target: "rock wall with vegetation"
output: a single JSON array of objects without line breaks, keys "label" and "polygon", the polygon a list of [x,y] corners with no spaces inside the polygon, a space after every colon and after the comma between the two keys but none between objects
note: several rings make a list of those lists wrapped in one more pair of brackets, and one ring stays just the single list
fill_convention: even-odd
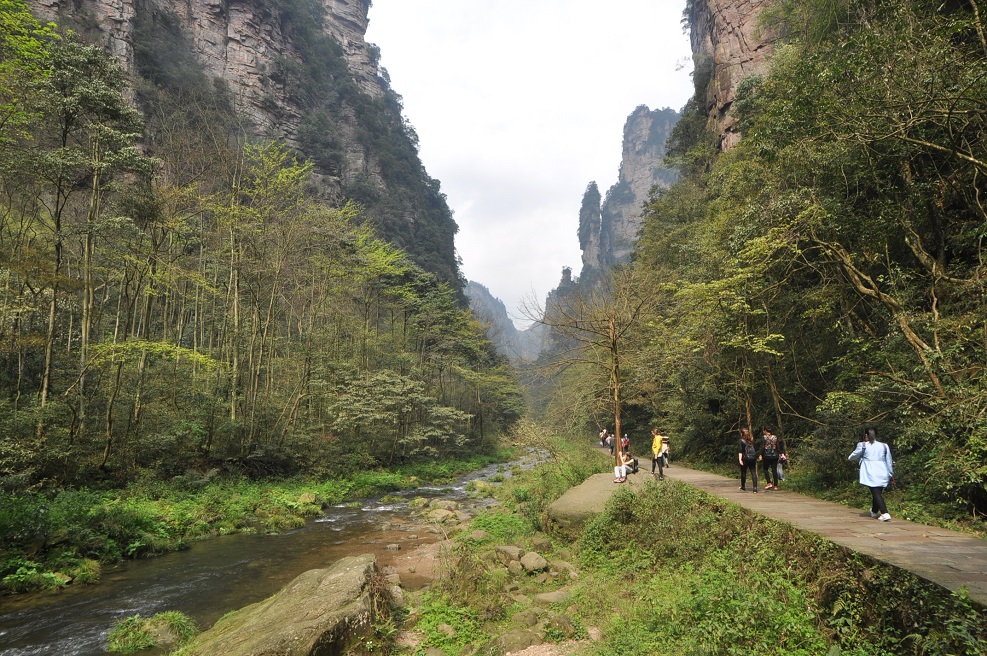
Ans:
[{"label": "rock wall with vegetation", "polygon": [[390,88],[386,71],[378,67],[379,49],[365,40],[370,2],[366,0],[292,0],[277,4],[255,0],[191,3],[157,0],[122,2],[114,0],[30,0],[29,5],[38,17],[74,29],[89,42],[100,44],[120,62],[134,87],[137,103],[147,118],[149,137],[166,138],[155,119],[165,120],[177,104],[191,110],[219,89],[236,117],[235,131],[252,137],[282,140],[315,163],[310,192],[323,201],[337,205],[347,198],[360,202],[367,210],[363,220],[374,226],[380,236],[411,254],[416,262],[459,290],[462,284],[454,249],[456,226],[439,184],[427,174],[417,155],[417,134],[402,116],[401,97]]},{"label": "rock wall with vegetation", "polygon": [[643,207],[653,188],[667,188],[675,179],[674,170],[665,164],[666,141],[679,117],[678,112],[669,108],[652,110],[643,105],[635,109],[625,122],[618,182],[609,189],[602,201],[595,181],[589,185],[583,199],[580,214],[579,233],[582,262],[581,278],[592,279],[617,264],[626,262],[630,256],[642,223]]},{"label": "rock wall with vegetation", "polygon": [[486,328],[486,334],[501,355],[516,363],[535,360],[541,349],[544,336],[544,327],[536,324],[521,331],[516,327],[504,303],[493,295],[484,285],[470,280],[465,290],[473,314]]},{"label": "rock wall with vegetation", "polygon": [[472,451],[520,413],[519,392],[513,378],[463,306],[455,270],[430,270],[380,234],[404,236],[441,260],[443,232],[418,215],[404,216],[402,203],[423,207],[415,197],[402,194],[420,183],[437,194],[437,186],[414,177],[416,160],[398,155],[411,141],[397,114],[359,89],[335,39],[318,29],[323,13],[297,14],[284,7],[258,24],[269,34],[293,33],[299,60],[274,57],[269,77],[297,86],[313,117],[333,106],[379,165],[393,197],[381,195],[393,231],[357,205],[328,203],[320,196],[326,163],[304,158],[284,140],[256,133],[227,82],[208,75],[177,18],[164,9],[136,4],[130,27],[132,77],[101,45],[88,44],[80,35],[103,34],[95,4],[70,16],[80,32],[40,25],[19,0],[3,2],[0,63],[0,298],[0,488],[21,491],[82,484],[122,485],[138,477],[202,476],[215,469],[252,475],[331,474],[343,470]]},{"label": "rock wall with vegetation", "polygon": [[773,38],[771,30],[760,20],[762,11],[773,4],[775,0],[690,0],[686,9],[686,17],[691,27],[691,38],[698,92],[706,113],[718,137],[721,149],[726,150],[736,144],[740,137],[737,127],[737,118],[730,112],[738,87],[742,80],[765,70]]}]

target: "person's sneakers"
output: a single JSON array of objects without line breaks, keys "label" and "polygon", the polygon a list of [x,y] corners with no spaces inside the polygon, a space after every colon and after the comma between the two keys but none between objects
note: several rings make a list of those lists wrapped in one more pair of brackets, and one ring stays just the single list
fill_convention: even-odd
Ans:
[{"label": "person's sneakers", "polygon": [[765,491],[766,490],[770,490],[774,489],[774,486],[772,484],[768,483],[764,486]]},{"label": "person's sneakers", "polygon": [[620,483],[621,481],[621,479],[620,478],[616,478],[612,481],[615,483]]},{"label": "person's sneakers", "polygon": [[890,521],[891,517],[889,513],[884,513],[878,517],[879,520],[885,522]]},{"label": "person's sneakers", "polygon": [[872,510],[869,511],[871,517],[875,519],[879,518],[880,514]]},{"label": "person's sneakers", "polygon": [[742,486],[738,488],[740,489],[738,490],[747,492],[747,488]]}]

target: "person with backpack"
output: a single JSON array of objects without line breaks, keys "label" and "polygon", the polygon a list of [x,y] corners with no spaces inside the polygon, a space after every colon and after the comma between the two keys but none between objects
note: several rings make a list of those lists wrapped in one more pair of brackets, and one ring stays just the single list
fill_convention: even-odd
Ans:
[{"label": "person with backpack", "polygon": [[763,463],[764,472],[766,482],[764,490],[778,490],[779,478],[777,472],[777,468],[780,456],[785,453],[784,445],[778,436],[774,434],[772,428],[768,426],[762,427],[763,439],[761,451],[759,458]]},{"label": "person with backpack", "polygon": [[754,494],[758,492],[757,470],[757,453],[752,436],[747,428],[740,428],[740,438],[738,450],[738,459],[741,472],[741,485],[739,489],[746,492],[746,482],[748,469],[750,471]]},{"label": "person with backpack", "polygon": [[875,428],[867,428],[864,434],[864,440],[857,443],[855,450],[850,455],[848,460],[860,463],[859,482],[870,489],[872,496],[872,503],[870,511],[871,517],[885,522],[891,520],[883,496],[883,491],[891,482],[893,478],[893,462],[889,447],[886,443],[878,441]]}]

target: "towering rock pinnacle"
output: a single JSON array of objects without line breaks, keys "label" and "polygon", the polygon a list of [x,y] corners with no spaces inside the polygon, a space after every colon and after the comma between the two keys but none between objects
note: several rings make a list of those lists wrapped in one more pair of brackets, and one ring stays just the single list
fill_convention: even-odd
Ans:
[{"label": "towering rock pinnacle", "polygon": [[763,32],[758,19],[760,12],[771,4],[774,0],[694,0],[691,9],[691,38],[697,81],[709,77],[706,92],[707,114],[714,123],[722,150],[728,150],[741,138],[736,129],[736,121],[729,113],[735,97],[738,84],[747,76],[764,72],[771,49],[772,35]]},{"label": "towering rock pinnacle", "polygon": [[653,186],[668,187],[675,179],[675,173],[664,165],[665,143],[680,115],[672,109],[651,110],[643,105],[635,109],[624,125],[623,152],[618,181],[607,193],[601,205],[599,192],[594,182],[590,184],[584,197],[580,213],[579,238],[582,251],[582,269],[580,279],[590,278],[629,258],[642,223],[643,208]]}]

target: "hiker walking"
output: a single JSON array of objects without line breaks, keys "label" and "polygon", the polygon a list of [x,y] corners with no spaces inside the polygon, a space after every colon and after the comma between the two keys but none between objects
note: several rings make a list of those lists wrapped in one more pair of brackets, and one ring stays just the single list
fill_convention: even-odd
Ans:
[{"label": "hiker walking", "polygon": [[664,431],[656,428],[652,430],[653,439],[652,448],[653,454],[651,472],[653,477],[655,474],[655,469],[657,464],[659,480],[664,480],[663,468],[668,466],[669,452],[669,439]]},{"label": "hiker walking", "polygon": [[867,428],[864,434],[864,440],[858,443],[848,459],[860,463],[859,482],[870,489],[872,496],[872,503],[870,511],[871,517],[884,521],[889,521],[891,517],[887,510],[882,490],[890,484],[893,477],[893,463],[889,447],[886,443],[878,441],[875,428]]},{"label": "hiker walking", "polygon": [[778,476],[777,469],[779,459],[785,452],[784,444],[779,437],[774,434],[773,430],[769,425],[762,428],[763,436],[762,446],[759,458],[763,463],[764,474],[766,482],[764,490],[777,490],[780,477]]},{"label": "hiker walking", "polygon": [[746,491],[746,483],[748,470],[750,472],[754,493],[758,493],[757,468],[757,451],[754,445],[754,440],[747,428],[741,428],[738,450],[738,460],[740,468],[741,480],[740,491]]}]

